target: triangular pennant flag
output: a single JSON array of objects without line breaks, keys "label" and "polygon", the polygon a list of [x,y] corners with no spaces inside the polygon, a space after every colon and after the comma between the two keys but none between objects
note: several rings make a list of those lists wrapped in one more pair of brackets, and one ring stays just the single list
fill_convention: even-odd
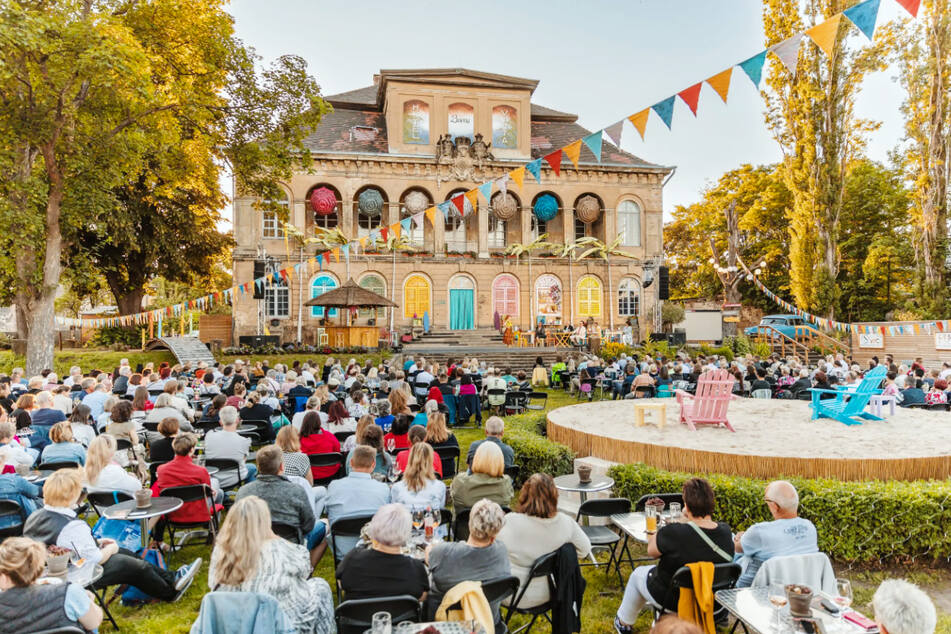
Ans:
[{"label": "triangular pennant flag", "polygon": [[639,133],[642,139],[644,139],[645,132],[650,109],[646,109],[628,117],[628,118]]},{"label": "triangular pennant flag", "polygon": [[413,221],[413,217],[408,217],[400,222],[403,232],[407,232],[411,231],[411,225]]},{"label": "triangular pennant flag", "polygon": [[577,169],[581,148],[581,140],[578,140],[562,148],[564,155],[568,157]]},{"label": "triangular pennant flag", "polygon": [[621,138],[623,130],[623,119],[605,128],[604,131],[611,140],[614,145],[618,147],[620,146]]},{"label": "triangular pennant flag", "polygon": [[671,127],[675,97],[674,95],[664,100],[655,104],[651,107],[661,118],[669,130]]},{"label": "triangular pennant flag", "polygon": [[809,29],[805,32],[825,54],[829,57],[833,55],[840,22],[841,22],[842,13],[838,13],[827,20]]},{"label": "triangular pennant flag", "polygon": [[365,247],[367,240],[370,238],[366,236],[362,237],[358,240],[360,248],[364,249],[365,251]]},{"label": "triangular pennant flag", "polygon": [[463,194],[459,194],[454,196],[450,199],[453,204],[457,209],[460,215],[464,217],[465,213],[465,198]]},{"label": "triangular pennant flag", "polygon": [[397,222],[389,226],[388,230],[393,233],[394,237],[397,238],[401,235],[402,231],[401,223]]},{"label": "triangular pennant flag", "polygon": [[448,220],[449,215],[452,203],[448,201],[445,201],[437,206],[442,213],[445,219]]},{"label": "triangular pennant flag", "polygon": [[431,207],[424,211],[429,220],[432,225],[435,226],[435,213],[436,207]]},{"label": "triangular pennant flag", "polygon": [[873,39],[878,14],[880,5],[880,0],[866,0],[843,11],[844,15],[870,40]]},{"label": "triangular pennant flag", "polygon": [[478,189],[473,189],[465,192],[465,197],[469,202],[474,212],[478,205]]},{"label": "triangular pennant flag", "polygon": [[388,238],[388,233],[389,229],[386,227],[381,227],[380,232],[380,237],[381,235],[383,241],[386,242]]},{"label": "triangular pennant flag", "polygon": [[318,270],[322,271],[323,262],[324,260],[324,254],[320,254],[316,256],[316,261],[318,266]]},{"label": "triangular pennant flag", "polygon": [[562,150],[559,149],[543,157],[554,172],[556,176],[560,176],[560,168],[562,157]]},{"label": "triangular pennant flag", "polygon": [[765,50],[758,54],[738,64],[744,71],[754,84],[758,88],[762,78],[762,70],[766,59],[767,51]]},{"label": "triangular pennant flag", "polygon": [[599,163],[601,160],[602,144],[603,140],[601,131],[599,131],[582,138],[583,142],[595,157],[595,158]]},{"label": "triangular pennant flag", "polygon": [[771,47],[768,49],[776,55],[791,74],[795,76],[797,68],[800,49],[803,33],[799,33]]},{"label": "triangular pennant flag", "polygon": [[519,167],[518,169],[512,170],[508,172],[509,177],[515,182],[520,189],[522,190],[525,172],[525,167]]},{"label": "triangular pennant flag", "polygon": [[488,204],[490,202],[494,181],[489,181],[484,183],[477,188],[482,194]]},{"label": "triangular pennant flag", "polygon": [[700,93],[702,86],[702,82],[700,82],[678,93],[678,94],[694,115],[696,116]]},{"label": "triangular pennant flag", "polygon": [[724,103],[726,103],[732,75],[733,67],[731,67],[713,76],[706,80],[709,86],[714,89],[721,98]]},{"label": "triangular pennant flag", "polygon": [[537,159],[530,162],[525,165],[525,169],[534,177],[537,183],[540,183],[541,171],[541,159]]},{"label": "triangular pennant flag", "polygon": [[[412,216],[412,219],[416,225],[417,228],[423,228],[423,220],[424,212],[418,212]],[[430,218],[430,222],[434,224],[434,218],[435,210],[431,214],[427,214]],[[429,208],[434,210],[436,208]],[[428,212],[430,210],[425,210]]]},{"label": "triangular pennant flag", "polygon": [[917,17],[920,5],[920,0],[896,0],[899,4],[909,12],[913,17]]},{"label": "triangular pennant flag", "polygon": [[508,175],[507,173],[500,177],[497,181],[499,188],[503,195],[507,194],[508,180]]},{"label": "triangular pennant flag", "polygon": [[337,263],[341,262],[340,261],[340,248],[336,248],[332,250],[332,253]]}]

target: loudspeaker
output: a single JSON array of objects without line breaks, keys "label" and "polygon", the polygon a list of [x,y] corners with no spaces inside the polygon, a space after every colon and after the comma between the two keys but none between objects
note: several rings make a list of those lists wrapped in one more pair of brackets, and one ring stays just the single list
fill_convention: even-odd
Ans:
[{"label": "loudspeaker", "polygon": [[667,333],[658,332],[651,332],[649,338],[650,342],[654,342],[669,341]]},{"label": "loudspeaker", "polygon": [[682,330],[678,330],[671,333],[668,337],[668,341],[673,345],[677,345],[681,346],[686,345],[686,332]]},{"label": "loudspeaker", "polygon": [[660,266],[658,278],[659,286],[659,300],[665,300],[669,299],[669,270],[667,266]]},{"label": "loudspeaker", "polygon": [[[253,267],[253,275],[254,281],[266,275],[266,262],[263,260],[255,260]],[[252,283],[253,291],[253,299],[264,299],[263,289],[263,285],[253,284]]]},{"label": "loudspeaker", "polygon": [[238,337],[240,346],[260,347],[267,345],[280,346],[280,337],[277,335],[244,335]]}]

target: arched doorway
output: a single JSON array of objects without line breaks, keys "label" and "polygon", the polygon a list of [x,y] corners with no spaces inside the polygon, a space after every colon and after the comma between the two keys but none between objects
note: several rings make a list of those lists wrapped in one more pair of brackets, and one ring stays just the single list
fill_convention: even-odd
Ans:
[{"label": "arched doorway", "polygon": [[[338,284],[337,280],[331,275],[324,273],[314,278],[311,284],[311,299],[315,298],[330,290],[337,288]],[[312,317],[321,318],[325,316],[325,307],[314,306],[310,309]],[[326,310],[326,317],[331,318],[337,316],[337,308],[330,308]]]},{"label": "arched doorway", "polygon": [[547,324],[562,324],[562,288],[560,279],[552,274],[543,274],[536,279],[534,290],[535,314],[537,319],[541,319]]},{"label": "arched doorway", "polygon": [[516,324],[519,314],[519,288],[517,279],[513,275],[507,274],[500,274],[493,282],[493,310],[502,318],[509,315]]},{"label": "arched doorway", "polygon": [[465,275],[457,275],[450,279],[449,288],[449,329],[454,330],[470,330],[475,328],[475,283],[471,278]]},{"label": "arched doorway", "polygon": [[404,281],[404,317],[410,319],[414,317],[422,319],[425,313],[430,312],[430,319],[432,319],[431,308],[431,286],[429,280],[421,274],[412,274]]}]

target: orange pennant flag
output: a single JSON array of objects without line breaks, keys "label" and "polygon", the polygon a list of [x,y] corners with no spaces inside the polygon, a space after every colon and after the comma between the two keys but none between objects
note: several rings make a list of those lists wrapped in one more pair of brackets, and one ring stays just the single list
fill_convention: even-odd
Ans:
[{"label": "orange pennant flag", "polygon": [[805,32],[825,54],[829,57],[833,55],[842,14],[840,13],[833,16],[824,22],[817,25],[809,29]]},{"label": "orange pennant flag", "polygon": [[436,207],[431,207],[424,211],[429,220],[432,225],[435,226],[435,217]]},{"label": "orange pennant flag", "polygon": [[516,169],[509,172],[510,178],[517,184],[520,189],[522,188],[524,179],[525,171],[525,167],[521,167]]},{"label": "orange pennant flag", "polygon": [[649,108],[628,117],[628,118],[637,130],[643,141],[649,114],[650,110]]},{"label": "orange pennant flag", "polygon": [[563,148],[563,152],[572,162],[577,169],[580,154],[582,141],[579,140]]},{"label": "orange pennant flag", "polygon": [[338,248],[334,248],[336,249],[333,249],[332,253],[335,258],[337,263],[341,262],[340,261],[340,249]]},{"label": "orange pennant flag", "polygon": [[727,99],[732,75],[733,67],[730,67],[724,71],[713,76],[706,80],[709,86],[714,89],[721,98],[724,103],[727,103]]},{"label": "orange pennant flag", "polygon": [[389,227],[389,231],[393,233],[394,237],[398,238],[401,234],[401,225],[398,221]]},{"label": "orange pennant flag", "polygon": [[473,189],[466,192],[465,196],[472,206],[473,210],[477,209],[478,203],[478,189]]}]

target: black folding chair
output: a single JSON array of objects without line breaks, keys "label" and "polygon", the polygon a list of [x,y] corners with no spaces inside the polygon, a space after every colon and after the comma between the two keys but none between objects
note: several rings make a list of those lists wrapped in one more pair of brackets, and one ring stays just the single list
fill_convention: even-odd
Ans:
[{"label": "black folding chair", "polygon": [[[505,620],[506,628],[514,614],[524,614],[532,617],[529,623],[515,630],[509,630],[514,634],[521,631],[530,631],[538,617],[542,616],[551,623],[552,619],[550,615],[553,605],[551,598],[555,595],[556,588],[555,571],[558,551],[554,551],[538,557],[533,563],[525,583],[521,586],[515,598],[507,609]],[[549,601],[534,607],[520,609],[519,604],[527,590],[532,580],[537,578],[547,578],[549,590]]]},{"label": "black folding chair", "polygon": [[516,487],[516,482],[519,476],[520,472],[520,465],[512,465],[504,467],[504,474],[509,476],[512,481],[513,487]]},{"label": "black folding chair", "polygon": [[547,402],[548,394],[544,392],[537,392],[533,391],[528,394],[528,399],[524,409],[542,411],[547,410]]},{"label": "black folding chair", "polygon": [[[621,555],[626,547],[626,540],[619,551],[617,547],[623,538],[608,526],[602,526],[580,525],[581,530],[588,536],[593,548],[608,549],[610,557],[607,563],[607,571],[609,575],[613,563],[616,570],[619,582],[623,585],[620,569]],[[583,517],[609,517],[614,514],[629,513],[631,508],[631,500],[624,498],[606,498],[604,499],[589,499],[581,504],[576,515],[576,521],[580,522]],[[591,563],[581,563],[582,566],[589,565],[600,566],[599,562],[595,561]]]},{"label": "black folding chair", "polygon": [[148,464],[150,476],[150,482],[154,485],[157,480],[157,469],[164,464],[166,464],[171,461],[155,461]]},{"label": "black folding chair", "polygon": [[391,623],[395,625],[404,621],[413,622],[419,622],[423,619],[421,605],[418,599],[410,595],[399,595],[395,596],[364,599],[357,599],[344,601],[337,606],[335,613],[338,634],[362,634],[372,626],[372,615],[378,612],[388,612],[391,616]]},{"label": "black folding chair", "polygon": [[64,469],[70,469],[79,468],[80,466],[78,462],[68,461],[59,461],[55,462],[42,463],[37,467],[37,470],[43,470],[54,471]]},{"label": "black folding chair", "polygon": [[335,438],[342,444],[351,436],[355,434],[355,431],[339,431],[334,433]]},{"label": "black folding chair", "polygon": [[162,490],[159,497],[175,497],[180,499],[185,503],[197,501],[205,501],[209,514],[209,520],[194,522],[181,522],[165,517],[165,527],[169,532],[169,542],[172,552],[183,547],[189,535],[195,532],[190,530],[183,537],[180,544],[175,543],[175,529],[202,529],[208,532],[205,543],[210,544],[214,543],[219,528],[218,515],[214,501],[214,490],[206,484],[197,484],[184,486],[170,487]]},{"label": "black folding chair", "polygon": [[505,396],[505,402],[503,408],[505,415],[514,414],[519,414],[525,409],[528,400],[526,392],[516,391],[508,391]]},{"label": "black folding chair", "polygon": [[436,447],[435,452],[439,457],[442,464],[442,480],[450,479],[454,477],[458,471],[459,467],[460,454],[460,450],[458,446],[446,446],[444,447]]},{"label": "black folding chair", "polygon": [[[331,547],[333,554],[335,577],[336,579],[336,569],[338,564],[346,553],[341,554],[337,546],[337,539],[343,537],[350,537],[359,539],[363,527],[372,520],[374,514],[366,514],[364,515],[355,515],[339,518],[331,523],[330,530]],[[338,579],[336,586],[336,590],[338,602],[341,600],[341,591]]]},{"label": "black folding chair", "polygon": [[471,509],[467,508],[456,511],[453,521],[452,532],[453,541],[464,541],[468,539],[469,533],[468,525],[470,517]]},{"label": "black folding chair", "polygon": [[339,467],[336,473],[330,476],[318,478],[314,478],[314,486],[326,486],[332,481],[341,477],[341,473],[345,471],[344,465],[345,457],[343,453],[339,452],[329,452],[318,454],[309,454],[308,457],[312,467],[330,467],[335,465]]},{"label": "black folding chair", "polygon": [[102,514],[100,510],[119,503],[133,499],[129,494],[118,491],[108,492],[87,493],[86,500],[90,505],[97,516],[102,517]]},{"label": "black folding chair", "polygon": [[[248,432],[238,432],[242,435],[252,437],[252,444],[256,445],[266,443],[273,435],[273,427],[270,421],[249,419],[240,421],[240,425],[253,425],[255,429]],[[257,438],[257,442],[253,441]]]},{"label": "black folding chair", "polygon": [[[661,607],[652,606],[654,623],[667,613],[677,614],[676,606],[679,599],[681,588],[692,589],[692,575],[690,569],[686,566],[681,566],[674,575],[665,597],[661,603]],[[741,566],[736,563],[722,563],[714,565],[714,574],[712,586],[713,593],[734,588],[742,572]],[[724,608],[714,602],[714,619],[720,616]]]},{"label": "black folding chair", "polygon": [[216,476],[220,483],[224,478],[233,472],[237,477],[237,482],[229,487],[225,487],[222,483],[222,488],[227,491],[235,490],[241,487],[244,483],[244,478],[241,474],[240,465],[238,461],[230,458],[205,458],[205,467],[217,467],[219,471]]},{"label": "black folding chair", "polygon": [[19,503],[14,500],[8,499],[0,499],[0,523],[9,525],[0,528],[0,541],[8,537],[15,537],[22,536],[24,524],[23,513]]},{"label": "black folding chair", "polygon": [[271,521],[271,528],[274,533],[280,537],[292,543],[300,545],[304,544],[304,538],[300,527],[279,522]]},{"label": "black folding chair", "polygon": [[194,428],[203,434],[207,433],[216,429],[220,428],[219,420],[207,419],[202,418],[195,422],[193,425]]},{"label": "black folding chair", "polygon": [[[506,403],[508,397],[505,389],[501,388],[491,388],[486,391],[488,409],[495,410],[498,414]],[[501,399],[502,401],[500,404],[496,405],[491,404],[493,397],[497,400]]]}]

